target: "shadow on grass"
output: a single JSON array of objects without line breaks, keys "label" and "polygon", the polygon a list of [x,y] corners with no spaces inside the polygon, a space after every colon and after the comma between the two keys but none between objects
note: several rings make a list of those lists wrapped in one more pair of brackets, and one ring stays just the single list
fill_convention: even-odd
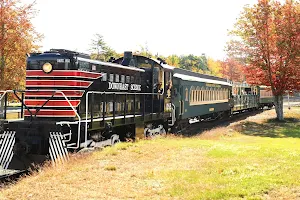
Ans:
[{"label": "shadow on grass", "polygon": [[255,136],[265,137],[280,138],[285,138],[289,137],[296,138],[300,138],[300,124],[299,120],[292,118],[286,118],[285,121],[281,122],[276,121],[275,119],[271,119],[266,122],[262,124],[254,122],[245,122],[240,124],[233,128],[242,134],[246,135]]},{"label": "shadow on grass", "polygon": [[186,130],[181,131],[181,133],[180,134],[185,137],[192,137],[203,133],[204,132],[212,130],[218,127],[219,128],[226,127],[230,125],[231,123],[246,119],[247,118],[251,116],[254,116],[263,112],[262,110],[256,110],[258,111],[247,112],[236,114],[232,117],[230,118],[226,117],[222,119],[215,120],[206,122],[201,122],[189,125],[187,125]]}]

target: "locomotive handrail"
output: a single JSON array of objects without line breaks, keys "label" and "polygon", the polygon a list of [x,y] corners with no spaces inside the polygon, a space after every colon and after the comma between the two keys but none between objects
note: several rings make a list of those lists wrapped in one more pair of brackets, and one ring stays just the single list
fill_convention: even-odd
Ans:
[{"label": "locomotive handrail", "polygon": [[[78,123],[78,134],[77,145],[74,147],[67,147],[70,148],[76,149],[80,147],[80,134],[81,122],[81,118],[77,111],[73,106],[69,100],[66,96],[63,91],[59,90],[42,90],[38,89],[36,90],[12,90],[0,91],[4,93],[4,95],[0,96],[0,101],[6,93],[24,92],[36,92],[40,91],[45,92],[50,91],[54,93],[54,94],[58,93],[62,94],[62,95],[66,100],[71,108],[74,112],[78,119],[78,122],[75,123]],[[61,125],[64,123],[60,122],[57,122],[56,125]],[[26,106],[23,99],[21,103],[22,103],[22,107],[24,105]],[[63,122],[66,124],[72,124],[72,122]]]},{"label": "locomotive handrail", "polygon": [[[137,93],[121,92],[108,92],[92,91],[88,91],[86,94],[86,108],[85,125],[85,147],[87,147],[87,140],[88,124],[88,104],[89,94],[118,94],[122,95],[126,94],[131,95],[159,95],[161,96],[165,93]],[[125,115],[124,113],[124,117],[125,119]],[[104,110],[103,111],[104,113]]]},{"label": "locomotive handrail", "polygon": [[2,94],[1,94],[0,98],[0,102],[4,96],[5,96],[8,91],[10,92],[14,92],[11,90],[4,90],[6,91],[0,90],[0,93],[4,93]]},{"label": "locomotive handrail", "polygon": [[176,121],[176,117],[175,110],[176,108],[174,104],[173,103],[171,104],[172,108],[172,116],[171,120],[172,120],[171,124],[168,125],[170,126],[174,126],[174,125]]},{"label": "locomotive handrail", "polygon": [[[8,92],[8,91],[12,91],[11,90],[7,90],[5,91],[1,90],[0,92],[2,92],[1,96],[0,97],[0,103],[3,98],[4,97],[5,97]],[[6,112],[7,106],[6,108],[7,105],[5,101],[4,103],[4,121],[6,118],[6,113],[7,111]],[[6,99],[5,100],[6,102]]]}]

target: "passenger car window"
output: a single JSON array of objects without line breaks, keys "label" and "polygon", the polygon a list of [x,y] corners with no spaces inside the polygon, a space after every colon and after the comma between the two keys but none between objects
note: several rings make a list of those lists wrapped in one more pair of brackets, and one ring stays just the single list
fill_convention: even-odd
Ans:
[{"label": "passenger car window", "polygon": [[189,97],[188,93],[188,89],[186,87],[185,92],[185,101],[188,101],[188,95]]}]

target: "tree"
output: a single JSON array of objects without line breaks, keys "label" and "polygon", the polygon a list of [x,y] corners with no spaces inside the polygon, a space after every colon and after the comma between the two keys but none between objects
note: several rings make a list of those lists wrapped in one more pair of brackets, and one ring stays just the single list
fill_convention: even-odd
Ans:
[{"label": "tree", "polygon": [[207,61],[207,65],[209,70],[209,74],[211,74],[211,75],[220,77],[222,76],[221,69],[221,63],[222,65],[221,61],[212,59],[213,58],[208,58]]},{"label": "tree", "polygon": [[92,42],[90,46],[91,58],[94,59],[103,61],[107,61],[112,57],[116,57],[120,56],[115,52],[117,51],[114,50],[106,44],[103,38],[103,36],[97,33],[96,35],[95,33],[95,37],[96,38],[92,39]]},{"label": "tree", "polygon": [[153,57],[153,55],[149,50],[147,42],[146,42],[144,46],[140,45],[140,50],[134,52],[135,56],[136,55],[144,56],[149,58]]},{"label": "tree", "polygon": [[200,56],[196,56],[192,54],[185,56],[184,55],[180,56],[180,58],[179,67],[184,69],[191,70],[195,72],[203,73],[206,71],[208,71],[207,62],[206,56],[203,54]]},{"label": "tree", "polygon": [[22,5],[20,0],[0,0],[0,89],[4,90],[7,89],[23,89],[25,84],[26,54],[38,49],[40,47],[36,43],[41,40],[41,35],[36,32],[30,20],[35,17],[36,12],[34,8],[35,3],[27,5]]},{"label": "tree", "polygon": [[220,71],[223,77],[228,79],[229,80],[236,82],[243,82],[244,80],[243,66],[240,62],[233,58],[227,58],[226,60],[222,62],[220,67],[221,67]]},{"label": "tree", "polygon": [[245,7],[237,21],[234,29],[231,33],[241,39],[242,48],[245,55],[247,64],[245,69],[247,81],[248,83],[271,86],[272,91],[275,98],[275,107],[278,120],[283,120],[283,95],[288,91],[300,89],[300,70],[299,66],[300,44],[300,13],[299,2],[297,1],[288,0],[283,4],[275,0],[259,0],[257,4],[251,7],[249,6]]},{"label": "tree", "polygon": [[179,64],[180,60],[179,56],[178,56],[174,54],[169,56],[168,56],[166,60],[167,64],[171,66],[178,67],[179,67]]},{"label": "tree", "polygon": [[245,45],[242,40],[238,40],[238,38],[234,38],[227,42],[225,49],[226,53],[228,58],[233,59],[238,62],[242,65],[246,65],[247,63],[247,55],[245,49],[244,50]]},{"label": "tree", "polygon": [[199,68],[205,72],[205,71],[209,71],[208,66],[208,62],[205,54],[203,53],[202,52],[201,56],[198,57],[199,61],[199,67],[197,68]]}]

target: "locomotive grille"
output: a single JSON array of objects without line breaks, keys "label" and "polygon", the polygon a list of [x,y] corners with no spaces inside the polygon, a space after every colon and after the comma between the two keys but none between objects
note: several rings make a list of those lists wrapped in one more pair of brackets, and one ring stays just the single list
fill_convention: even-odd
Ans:
[{"label": "locomotive grille", "polygon": [[85,90],[93,83],[93,81],[101,77],[101,73],[87,72],[83,71],[71,70],[56,70],[51,72],[47,74],[40,70],[27,70],[26,79],[26,87],[27,91],[25,94],[25,104],[31,111],[25,110],[24,116],[29,117],[31,116],[30,112],[37,117],[48,117],[52,118],[63,117],[75,117],[75,113],[72,109],[67,101],[61,93],[54,93],[55,90],[61,90],[69,100],[71,104],[74,108],[78,107]]},{"label": "locomotive grille", "polygon": [[62,163],[68,160],[69,158],[69,157],[66,144],[65,145],[64,137],[61,132],[50,132],[49,145],[49,151],[50,157],[53,163]]},{"label": "locomotive grille", "polygon": [[0,167],[1,165],[3,169],[7,169],[9,164],[11,161],[13,157],[13,149],[15,142],[15,131],[4,131],[3,134],[0,134]]}]

